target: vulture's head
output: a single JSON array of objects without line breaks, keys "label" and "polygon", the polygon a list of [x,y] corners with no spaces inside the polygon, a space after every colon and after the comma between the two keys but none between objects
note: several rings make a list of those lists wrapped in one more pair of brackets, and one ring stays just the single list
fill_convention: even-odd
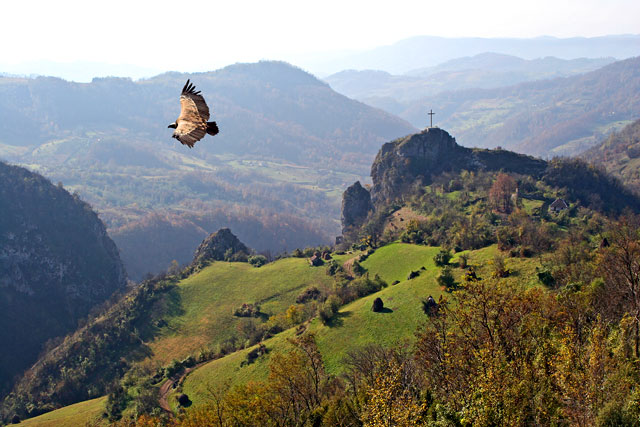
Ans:
[{"label": "vulture's head", "polygon": [[176,129],[177,127],[177,122],[174,122],[167,127],[170,128]]}]

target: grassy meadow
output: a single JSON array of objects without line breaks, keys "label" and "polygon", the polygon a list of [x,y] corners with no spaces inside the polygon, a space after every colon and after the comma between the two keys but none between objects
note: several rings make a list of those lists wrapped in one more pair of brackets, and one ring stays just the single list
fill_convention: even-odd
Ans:
[{"label": "grassy meadow", "polygon": [[[371,343],[390,345],[406,340],[411,341],[416,330],[426,318],[421,308],[421,300],[431,295],[437,300],[444,292],[435,280],[441,269],[435,266],[433,257],[441,248],[399,243],[394,243],[379,249],[360,264],[372,275],[379,274],[389,285],[379,292],[357,300],[342,307],[334,322],[324,326],[317,318],[310,322],[307,331],[314,332],[328,372],[337,375],[342,371],[342,361],[349,351]],[[242,366],[249,348],[208,363],[189,374],[183,385],[183,392],[189,395],[195,406],[205,403],[211,396],[213,390],[230,387],[252,380],[265,380],[268,374],[269,355],[288,348],[287,338],[294,337],[294,329],[290,329],[264,342],[270,352],[253,363]],[[506,265],[512,272],[511,276],[501,280],[512,281],[527,286],[537,285],[535,278],[536,259],[511,258],[506,260]],[[494,245],[480,250],[462,252],[469,255],[469,264],[475,266],[479,277],[491,277],[493,258],[499,253]],[[386,309],[380,313],[374,313],[371,309],[373,300],[378,297],[382,299]],[[406,280],[410,271],[419,270],[425,266],[417,278]],[[454,267],[454,274],[459,282],[465,270]],[[458,257],[454,257],[451,264],[456,265]],[[397,279],[398,284],[390,285]]]},{"label": "grassy meadow", "polygon": [[311,268],[305,258],[285,258],[258,268],[253,267],[247,263],[215,262],[198,273],[181,281],[171,297],[174,301],[175,308],[169,316],[165,318],[167,324],[149,345],[153,354],[145,363],[151,363],[157,366],[165,366],[174,359],[181,359],[196,353],[201,349],[212,347],[230,338],[240,319],[233,315],[233,310],[245,303],[258,304],[265,315],[271,315],[284,312],[295,300],[302,290],[309,286],[329,286],[332,278],[327,275],[324,268]]},{"label": "grassy meadow", "polygon": [[[331,286],[333,278],[326,273],[326,267],[311,267],[305,258],[285,258],[258,268],[245,263],[216,262],[179,283],[169,301],[174,307],[164,319],[167,323],[156,338],[148,344],[152,350],[152,356],[144,362],[157,366],[165,366],[173,360],[187,357],[223,341],[231,335],[240,319],[232,315],[233,309],[245,302],[260,304],[262,312],[270,315],[284,312],[307,286]],[[446,292],[435,281],[441,269],[435,266],[433,258],[440,248],[396,242],[378,249],[361,263],[369,275],[378,275],[390,285],[378,292],[344,305],[330,325],[324,325],[316,318],[306,324],[307,331],[314,332],[328,372],[338,376],[343,370],[343,360],[348,352],[370,343],[387,346],[403,342],[411,342],[415,332],[426,319],[421,307],[421,301],[431,295],[437,300]],[[244,349],[207,363],[190,373],[179,390],[189,396],[195,407],[206,403],[218,391],[251,381],[265,380],[268,376],[270,355],[291,348],[287,340],[295,336],[296,328],[291,328],[263,342],[270,352],[250,364],[246,364],[247,354],[253,347]],[[106,396],[63,408],[26,421],[23,425],[44,426],[74,426],[100,422]],[[460,253],[467,254],[479,277],[491,278],[493,258],[500,252],[493,245],[479,250],[460,252],[451,261],[454,275],[459,283],[465,270],[457,267]],[[510,277],[499,280],[512,281],[527,286],[536,286],[535,269],[539,263],[537,259],[507,258],[506,265],[512,272]],[[378,297],[383,300],[386,309],[378,313],[371,311],[373,300]],[[333,256],[341,264],[361,254],[357,252]],[[407,276],[412,271],[420,271],[419,276],[409,280]],[[170,404],[177,410],[175,394],[169,397]]]},{"label": "grassy meadow", "polygon": [[102,397],[70,405],[21,422],[20,426],[41,427],[74,427],[90,425],[95,426],[106,425],[101,416],[104,410],[107,397]]}]

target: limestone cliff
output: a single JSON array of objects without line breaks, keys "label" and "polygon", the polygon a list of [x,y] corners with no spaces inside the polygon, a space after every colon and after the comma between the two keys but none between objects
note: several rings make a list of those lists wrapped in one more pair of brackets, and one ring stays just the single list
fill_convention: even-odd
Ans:
[{"label": "limestone cliff", "polygon": [[63,335],[75,329],[78,320],[86,316],[92,307],[104,301],[115,291],[126,287],[125,272],[114,243],[107,235],[103,223],[88,205],[59,186],[55,186],[41,176],[25,169],[0,162],[0,385],[0,394],[9,386],[12,378],[33,363],[46,340]]},{"label": "limestone cliff", "polygon": [[439,128],[428,128],[421,132],[384,144],[374,160],[371,171],[373,186],[371,192],[372,201],[375,207],[391,201],[399,197],[413,186],[427,184],[431,181],[431,177],[447,171],[474,170],[501,170],[533,175],[541,175],[547,166],[545,161],[528,156],[502,150],[472,149],[460,146],[448,132]]},{"label": "limestone cliff", "polygon": [[373,209],[370,192],[362,186],[358,180],[343,193],[342,210],[342,217],[343,233],[348,229],[355,226],[356,227],[360,226],[367,216]]},{"label": "limestone cliff", "polygon": [[358,181],[343,193],[342,214],[343,233],[349,228],[360,226],[370,212],[395,200],[400,198],[414,187],[429,184],[433,177],[448,171],[457,172],[463,170],[481,170],[514,172],[536,176],[542,176],[548,164],[543,160],[503,150],[472,149],[460,146],[448,132],[439,128],[428,128],[419,133],[410,135],[384,144],[378,153],[372,165],[371,174],[373,185],[370,192],[363,188]]}]

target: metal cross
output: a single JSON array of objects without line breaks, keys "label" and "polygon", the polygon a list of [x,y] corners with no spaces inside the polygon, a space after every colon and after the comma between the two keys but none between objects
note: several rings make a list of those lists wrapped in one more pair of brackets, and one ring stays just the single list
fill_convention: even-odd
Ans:
[{"label": "metal cross", "polygon": [[427,114],[430,115],[430,127],[433,127],[433,116],[435,113],[434,114],[432,110],[429,110],[431,111]]}]

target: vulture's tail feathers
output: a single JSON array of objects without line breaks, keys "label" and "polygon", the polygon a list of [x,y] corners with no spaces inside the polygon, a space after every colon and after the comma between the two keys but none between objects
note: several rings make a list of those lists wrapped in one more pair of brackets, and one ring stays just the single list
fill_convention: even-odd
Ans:
[{"label": "vulture's tail feathers", "polygon": [[217,122],[207,122],[207,127],[206,131],[208,134],[213,136],[219,133],[219,129],[216,123]]}]

